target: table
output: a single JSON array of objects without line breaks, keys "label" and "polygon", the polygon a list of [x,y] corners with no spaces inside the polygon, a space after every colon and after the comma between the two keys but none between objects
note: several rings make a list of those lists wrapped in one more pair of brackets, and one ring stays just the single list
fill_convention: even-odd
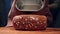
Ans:
[{"label": "table", "polygon": [[0,34],[60,34],[60,28],[47,28],[46,30],[40,31],[24,31],[16,30],[12,27],[0,27]]}]

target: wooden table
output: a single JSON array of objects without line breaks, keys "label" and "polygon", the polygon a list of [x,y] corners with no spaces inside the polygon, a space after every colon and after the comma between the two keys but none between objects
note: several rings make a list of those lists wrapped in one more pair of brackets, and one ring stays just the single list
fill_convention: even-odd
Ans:
[{"label": "wooden table", "polygon": [[42,31],[20,31],[16,30],[12,27],[0,27],[0,34],[60,34],[60,28],[47,28],[46,30]]}]

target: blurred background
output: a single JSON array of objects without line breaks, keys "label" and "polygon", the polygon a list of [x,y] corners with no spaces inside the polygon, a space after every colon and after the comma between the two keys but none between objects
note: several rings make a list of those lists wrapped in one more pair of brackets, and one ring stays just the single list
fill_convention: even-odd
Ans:
[{"label": "blurred background", "polygon": [[[52,22],[51,27],[55,27],[60,28],[60,3],[59,5],[60,1],[60,0],[49,0],[48,3],[49,1],[48,6],[53,16],[53,24]],[[3,27],[1,26],[6,26],[7,24],[8,14],[10,10],[13,0],[0,0],[0,26]]]}]

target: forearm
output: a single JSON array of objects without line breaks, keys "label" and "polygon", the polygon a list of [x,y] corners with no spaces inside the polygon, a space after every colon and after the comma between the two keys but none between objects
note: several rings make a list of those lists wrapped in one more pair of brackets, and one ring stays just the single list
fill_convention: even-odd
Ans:
[{"label": "forearm", "polygon": [[51,8],[57,8],[58,6],[59,0],[54,0],[53,3],[49,4],[48,7]]},{"label": "forearm", "polygon": [[49,8],[57,8],[58,6],[58,4],[57,3],[53,4],[55,3],[48,5]]}]

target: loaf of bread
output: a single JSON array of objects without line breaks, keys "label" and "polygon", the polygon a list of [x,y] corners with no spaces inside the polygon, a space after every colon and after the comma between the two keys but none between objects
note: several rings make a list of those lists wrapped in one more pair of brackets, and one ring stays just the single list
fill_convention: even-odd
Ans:
[{"label": "loaf of bread", "polygon": [[19,16],[15,16],[13,19],[13,25],[16,30],[45,30],[47,25],[47,17],[42,15],[17,15]]}]

